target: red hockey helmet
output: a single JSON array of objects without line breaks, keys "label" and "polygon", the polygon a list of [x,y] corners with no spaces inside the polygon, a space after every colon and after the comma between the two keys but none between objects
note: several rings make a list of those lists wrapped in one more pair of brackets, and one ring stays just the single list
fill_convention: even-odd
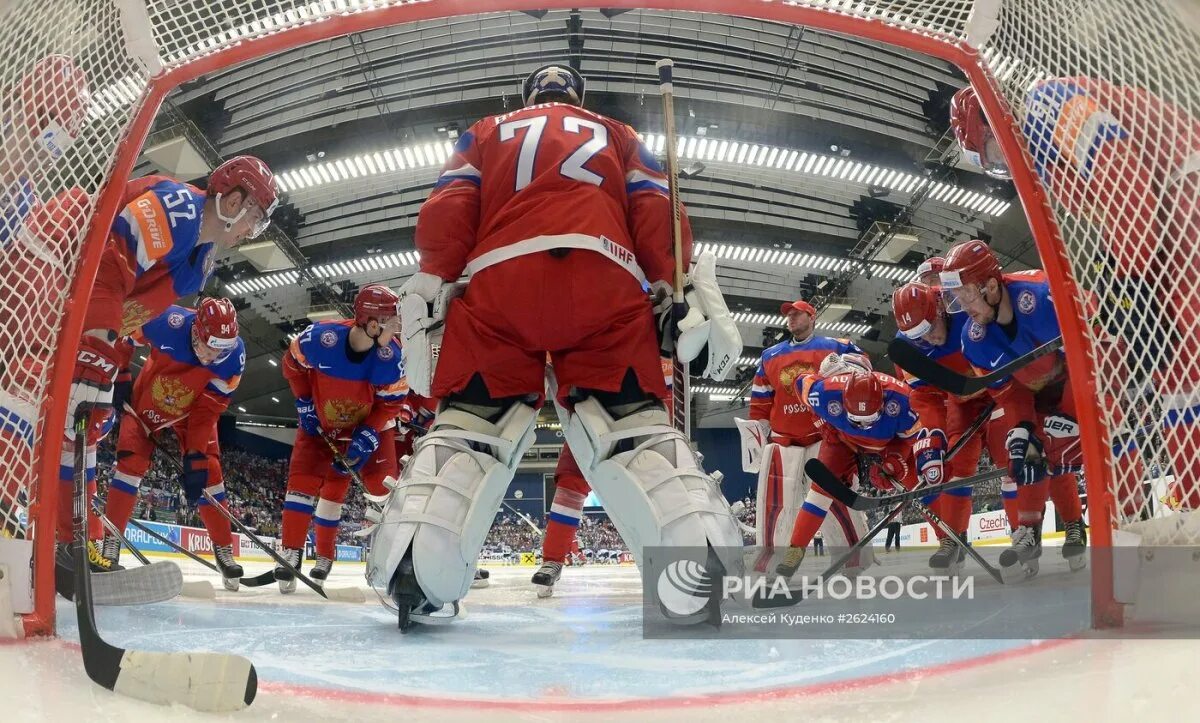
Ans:
[{"label": "red hockey helmet", "polygon": [[399,296],[392,290],[383,284],[369,284],[358,291],[354,301],[355,323],[360,326],[365,326],[372,318],[381,323],[398,315]]},{"label": "red hockey helmet", "polygon": [[894,291],[892,301],[892,311],[901,332],[910,339],[919,339],[929,332],[941,308],[941,294],[939,290],[919,282],[913,281]]},{"label": "red hockey helmet", "polygon": [[543,66],[533,71],[525,80],[522,87],[522,98],[526,107],[541,102],[558,101],[582,107],[585,90],[585,80],[579,72],[565,63],[556,63]]},{"label": "red hockey helmet", "polygon": [[848,419],[859,427],[868,427],[876,422],[880,418],[883,405],[883,386],[879,379],[873,372],[854,372],[847,382],[843,392],[843,400],[846,414]]},{"label": "red hockey helmet", "polygon": [[223,163],[209,175],[208,192],[215,195],[217,202],[217,216],[230,228],[241,219],[247,211],[244,207],[235,217],[225,217],[220,208],[220,200],[223,195],[238,189],[243,190],[247,198],[257,204],[262,212],[261,219],[257,220],[251,230],[250,237],[254,238],[260,235],[270,223],[270,217],[278,206],[278,192],[272,171],[264,162],[253,156],[237,156]]},{"label": "red hockey helmet", "polygon": [[50,55],[38,61],[18,82],[14,90],[3,92],[16,103],[5,122],[21,123],[52,158],[58,158],[73,144],[80,134],[90,103],[90,94],[86,76],[70,57],[63,55]]},{"label": "red hockey helmet", "polygon": [[933,256],[922,261],[917,270],[916,276],[916,280],[928,286],[935,286],[940,284],[939,274],[943,269],[945,265],[945,259],[938,256]]},{"label": "red hockey helmet", "polygon": [[940,274],[941,286],[946,295],[947,309],[954,314],[964,310],[964,305],[974,298],[965,298],[964,294],[976,294],[977,290],[968,286],[982,286],[992,277],[1002,282],[1002,267],[987,243],[980,240],[972,240],[955,245],[947,254],[945,266]]},{"label": "red hockey helmet", "polygon": [[237,347],[239,330],[236,308],[228,298],[209,298],[202,300],[197,310],[192,330],[194,341],[212,350],[209,363],[224,360]]},{"label": "red hockey helmet", "polygon": [[950,124],[965,157],[973,164],[981,168],[990,176],[1002,179],[1011,178],[1006,161],[983,112],[981,103],[975,90],[969,85],[955,93],[950,103]]}]

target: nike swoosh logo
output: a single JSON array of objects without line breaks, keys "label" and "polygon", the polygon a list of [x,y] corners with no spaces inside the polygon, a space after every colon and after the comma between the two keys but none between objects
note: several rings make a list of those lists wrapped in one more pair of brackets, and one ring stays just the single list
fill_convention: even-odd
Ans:
[{"label": "nike swoosh logo", "polygon": [[331,366],[322,364],[318,364],[319,369],[330,369],[333,367]]},{"label": "nike swoosh logo", "polygon": [[163,345],[165,346],[159,347],[164,351],[173,350],[173,347]]},{"label": "nike swoosh logo", "polygon": [[1003,359],[1005,355],[1002,353],[1000,356],[990,362],[990,366],[995,366],[999,364],[999,362]]}]

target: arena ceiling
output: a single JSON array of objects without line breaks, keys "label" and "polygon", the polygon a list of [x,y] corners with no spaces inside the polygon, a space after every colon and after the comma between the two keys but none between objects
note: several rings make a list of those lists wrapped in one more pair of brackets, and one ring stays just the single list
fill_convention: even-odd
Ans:
[{"label": "arena ceiling", "polygon": [[[381,281],[396,287],[416,270],[412,226],[454,138],[481,117],[519,107],[519,83],[530,70],[547,62],[571,62],[587,77],[587,107],[631,124],[661,153],[663,126],[654,63],[664,56],[675,60],[676,127],[682,143],[680,188],[698,242],[717,253],[720,281],[746,341],[746,368],[781,328],[780,301],[815,297],[829,301],[818,330],[852,338],[880,357],[883,341],[894,335],[888,304],[893,287],[908,280],[921,259],[967,237],[984,236],[1018,267],[1038,263],[1031,236],[1011,185],[987,177],[962,163],[947,134],[949,97],[966,82],[955,67],[915,52],[826,31],[736,17],[691,13],[598,10],[484,14],[384,28],[311,45],[207,76],[178,89],[166,103],[136,171],[172,173],[198,181],[218,159],[249,152],[266,160],[286,189],[267,239],[223,256],[209,294],[229,295],[238,304],[248,351],[247,370],[231,411],[250,416],[292,418],[291,397],[276,364],[289,337],[311,321],[342,311],[361,283]],[[749,373],[744,367],[739,378],[718,386],[705,381],[697,400],[701,416],[723,416]],[[898,219],[889,243],[878,249],[878,234]]]}]

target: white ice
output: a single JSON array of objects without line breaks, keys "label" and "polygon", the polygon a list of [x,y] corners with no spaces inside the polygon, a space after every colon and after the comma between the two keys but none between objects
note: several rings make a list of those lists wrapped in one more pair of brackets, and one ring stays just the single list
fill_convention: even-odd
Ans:
[{"label": "white ice", "polygon": [[[179,600],[155,605],[96,610],[101,634],[114,644],[142,649],[232,651],[248,656],[258,669],[259,695],[249,709],[228,717],[239,720],[373,720],[564,719],[747,720],[756,715],[793,720],[898,721],[1060,720],[1128,721],[1135,716],[1169,716],[1171,720],[1200,720],[1200,698],[1194,691],[1198,646],[1195,641],[1078,638],[1062,641],[980,640],[659,641],[641,639],[639,577],[634,567],[567,568],[553,598],[538,600],[528,582],[532,567],[491,567],[492,587],[469,593],[466,618],[448,626],[400,635],[392,615],[370,597],[365,605],[323,602],[302,585],[296,594],[282,597],[274,587],[217,593],[216,601]],[[170,720],[209,720],[214,717],[179,708],[169,710],[124,698],[89,683],[81,666],[73,606],[59,600],[59,640],[0,644],[0,721],[107,720],[128,723],[168,715]],[[338,563],[329,586],[362,585],[362,565]],[[181,561],[187,579],[211,579],[197,564]],[[895,565],[900,556],[883,556],[883,565]]]}]

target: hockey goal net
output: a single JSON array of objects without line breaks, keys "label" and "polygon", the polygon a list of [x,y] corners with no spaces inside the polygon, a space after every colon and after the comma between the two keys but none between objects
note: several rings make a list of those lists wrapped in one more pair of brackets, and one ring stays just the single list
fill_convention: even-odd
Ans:
[{"label": "hockey goal net", "polygon": [[[1200,133],[1200,57],[1195,6],[1186,0],[817,0],[603,0],[602,6],[722,12],[833,30],[895,44],[954,62],[970,77],[999,136],[1054,291],[1072,377],[1077,381],[1093,546],[1111,545],[1113,530],[1135,531],[1157,544],[1194,544],[1200,534],[1188,511],[1200,505],[1200,434],[1192,417],[1200,410],[1196,271],[1200,264]],[[9,546],[24,547],[34,559],[31,602],[14,595],[28,632],[52,632],[54,615],[52,562],[56,499],[70,488],[57,482],[67,388],[89,289],[121,191],[163,96],[180,83],[228,66],[326,38],[388,25],[478,11],[483,4],[438,0],[16,0],[0,14],[0,429],[0,523]],[[1090,100],[1072,101],[1049,138],[1050,124],[1024,121],[1030,90],[1054,79],[1073,79],[1094,89]],[[1111,582],[1099,568],[1094,573],[1096,622],[1114,621]],[[588,7],[577,0],[493,0],[487,10]],[[1125,133],[1122,154],[1098,159],[1090,138]],[[1074,152],[1048,163],[1043,149],[1073,146]],[[84,105],[77,123],[70,120],[73,103]],[[646,61],[646,82],[652,83],[653,63]]]}]

